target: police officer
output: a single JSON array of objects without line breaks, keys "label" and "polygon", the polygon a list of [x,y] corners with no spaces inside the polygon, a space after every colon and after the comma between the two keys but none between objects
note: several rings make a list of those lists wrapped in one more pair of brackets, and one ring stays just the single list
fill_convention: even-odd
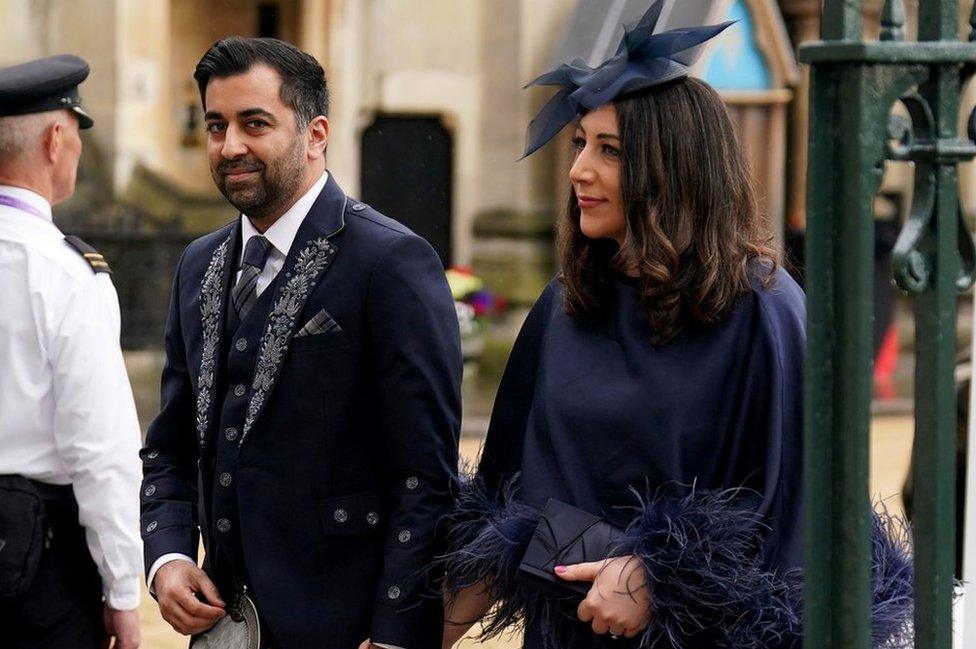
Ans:
[{"label": "police officer", "polygon": [[92,127],[92,120],[81,107],[77,86],[89,75],[88,65],[77,56],[61,55],[0,69],[0,623],[4,648],[103,648],[114,636],[115,648],[130,649],[139,646],[138,608],[141,547],[138,532],[139,426],[119,344],[120,318],[118,299],[104,258],[77,238],[65,237],[52,221],[52,207],[72,196],[82,144],[78,130]]}]

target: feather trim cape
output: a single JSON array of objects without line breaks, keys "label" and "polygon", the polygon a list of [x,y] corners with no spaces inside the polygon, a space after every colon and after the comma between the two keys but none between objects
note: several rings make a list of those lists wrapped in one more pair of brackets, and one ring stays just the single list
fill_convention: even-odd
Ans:
[{"label": "feather trim cape", "polygon": [[[640,647],[690,647],[689,640],[704,634],[720,649],[759,649],[799,645],[802,632],[802,575],[799,569],[780,575],[762,568],[762,526],[754,511],[743,505],[747,490],[685,490],[683,495],[672,489],[637,495],[636,514],[614,556],[634,556],[646,570],[649,595],[654,607],[653,620],[638,639]],[[438,560],[445,573],[445,591],[454,596],[467,587],[484,582],[496,605],[483,621],[482,638],[491,638],[533,620],[545,630],[548,647],[566,647],[577,634],[591,632],[574,619],[575,602],[542,595],[524,587],[518,579],[518,566],[540,516],[539,510],[516,500],[512,483],[492,495],[479,477],[464,481],[455,507],[448,519],[449,551]],[[882,508],[875,513],[872,543],[872,646],[878,649],[912,647],[913,573],[908,525]]]}]

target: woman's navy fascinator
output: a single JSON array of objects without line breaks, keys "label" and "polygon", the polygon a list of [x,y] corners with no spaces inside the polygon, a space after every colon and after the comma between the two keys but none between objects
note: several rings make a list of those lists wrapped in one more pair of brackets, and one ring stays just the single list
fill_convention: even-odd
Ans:
[{"label": "woman's navy fascinator", "polygon": [[653,34],[662,11],[664,0],[656,0],[638,22],[624,26],[624,34],[614,56],[592,69],[580,57],[543,74],[525,86],[558,86],[563,88],[545,104],[529,125],[524,158],[539,149],[582,112],[598,108],[619,96],[659,85],[688,76],[690,67],[701,52],[698,46],[722,32],[736,21],[729,21],[716,25],[675,29]]}]

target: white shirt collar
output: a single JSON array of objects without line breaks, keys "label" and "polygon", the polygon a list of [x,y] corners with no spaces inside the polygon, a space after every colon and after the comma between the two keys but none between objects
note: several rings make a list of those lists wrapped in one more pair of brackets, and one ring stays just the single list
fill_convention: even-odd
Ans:
[{"label": "white shirt collar", "polygon": [[[315,201],[327,182],[328,172],[324,171],[319,180],[278,219],[263,234],[282,257],[287,256],[299,229]],[[241,259],[247,243],[251,237],[260,234],[246,215],[241,214],[242,234]]]},{"label": "white shirt collar", "polygon": [[25,202],[37,210],[46,217],[47,221],[53,223],[52,209],[50,203],[44,198],[33,191],[24,188],[13,186],[0,184],[0,193]]}]

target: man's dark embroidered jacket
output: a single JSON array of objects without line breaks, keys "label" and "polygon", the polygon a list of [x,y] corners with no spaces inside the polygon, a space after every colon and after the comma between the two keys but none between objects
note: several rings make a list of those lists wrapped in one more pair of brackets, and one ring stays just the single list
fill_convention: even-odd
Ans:
[{"label": "man's dark embroidered jacket", "polygon": [[[282,647],[351,649],[365,639],[412,649],[440,646],[441,602],[426,592],[425,570],[438,548],[437,522],[449,504],[456,476],[460,399],[461,358],[456,314],[440,261],[429,245],[402,225],[345,196],[331,176],[299,230],[282,270],[240,323],[227,297],[235,279],[241,245],[239,220],[188,245],[178,266],[166,332],[161,411],[151,425],[143,451],[142,526],[147,570],[163,554],[176,552],[195,557],[201,531],[206,549],[204,567],[225,595],[246,583],[270,632]],[[334,321],[313,335],[294,336],[316,316]]]}]

